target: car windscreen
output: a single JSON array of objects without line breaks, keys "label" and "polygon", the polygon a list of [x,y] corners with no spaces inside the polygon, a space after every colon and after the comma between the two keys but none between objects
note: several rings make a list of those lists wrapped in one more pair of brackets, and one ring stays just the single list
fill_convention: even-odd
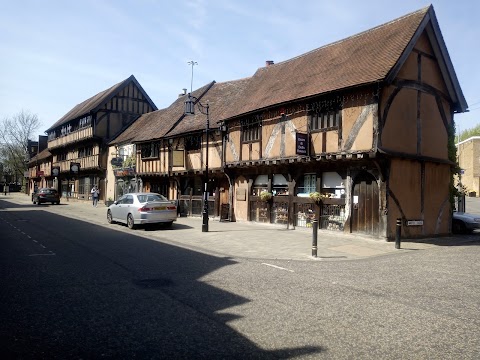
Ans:
[{"label": "car windscreen", "polygon": [[169,200],[162,195],[158,194],[143,194],[137,196],[140,203],[150,202],[155,201],[167,201]]},{"label": "car windscreen", "polygon": [[55,195],[57,192],[56,190],[52,189],[43,189],[41,192],[41,193],[46,194],[51,194]]}]

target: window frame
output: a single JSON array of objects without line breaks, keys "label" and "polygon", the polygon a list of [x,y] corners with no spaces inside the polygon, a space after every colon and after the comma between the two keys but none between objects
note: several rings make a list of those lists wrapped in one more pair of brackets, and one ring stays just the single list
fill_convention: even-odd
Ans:
[{"label": "window frame", "polygon": [[247,143],[256,142],[261,140],[262,131],[261,130],[262,126],[261,122],[261,118],[257,117],[252,117],[254,118],[245,119],[241,121],[241,139],[242,143]]},{"label": "window frame", "polygon": [[[141,159],[158,159],[159,157],[159,150],[160,148],[158,142],[148,142],[150,143],[145,143],[140,146]],[[147,155],[147,147],[149,151]]]},{"label": "window frame", "polygon": [[320,109],[316,111],[312,111],[309,115],[309,127],[311,131],[316,132],[338,130],[340,126],[342,119],[342,108],[338,107],[334,109]]}]

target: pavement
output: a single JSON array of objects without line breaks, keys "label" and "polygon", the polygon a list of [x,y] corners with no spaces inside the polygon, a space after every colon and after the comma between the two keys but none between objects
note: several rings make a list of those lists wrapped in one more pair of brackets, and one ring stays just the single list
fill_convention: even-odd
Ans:
[{"label": "pavement", "polygon": [[30,196],[20,193],[10,193],[5,196],[0,193],[0,199],[18,205],[35,207],[61,215],[107,227],[113,230],[133,234],[177,246],[221,257],[280,260],[329,261],[354,260],[398,254],[447,246],[455,246],[478,242],[480,237],[478,232],[470,235],[431,238],[416,240],[402,239],[400,249],[395,249],[395,243],[371,237],[334,231],[318,230],[317,243],[317,257],[312,256],[312,246],[313,232],[311,228],[302,228],[288,229],[284,226],[249,222],[225,222],[210,218],[208,232],[202,232],[202,222],[200,217],[179,217],[170,230],[161,227],[130,229],[121,224],[108,224],[106,219],[107,207],[101,202],[94,208],[90,202],[62,199],[60,205],[32,205]]}]

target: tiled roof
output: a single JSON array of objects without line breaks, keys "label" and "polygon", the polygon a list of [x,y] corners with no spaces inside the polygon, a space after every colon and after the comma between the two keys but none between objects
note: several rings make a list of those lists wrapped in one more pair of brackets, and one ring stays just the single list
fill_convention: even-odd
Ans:
[{"label": "tiled roof", "polygon": [[[209,110],[210,128],[218,128],[217,121],[224,120],[232,104],[243,101],[242,100],[243,93],[250,79],[250,78],[236,80],[219,83],[215,83],[205,94],[200,101],[204,107],[208,102]],[[200,112],[197,105],[195,111],[195,115],[186,117],[176,126],[165,135],[168,137],[201,130],[206,129],[206,115]]]},{"label": "tiled roof", "polygon": [[[182,120],[184,112],[184,102],[186,98],[185,96],[181,96],[174,101],[169,107],[142,115],[128,128],[109,144],[112,145],[130,142],[139,142],[148,141],[161,138],[178,122]],[[211,87],[213,83],[210,83],[192,92],[192,95],[201,98],[205,92]]]},{"label": "tiled roof", "polygon": [[33,157],[29,160],[29,166],[30,164],[34,164],[38,161],[42,162],[40,161],[47,159],[52,156],[52,155],[48,149],[45,149]]},{"label": "tiled roof", "polygon": [[244,99],[230,107],[228,117],[236,116],[271,106],[338,90],[384,80],[399,60],[430,8],[426,7],[385,24],[339,41],[319,48],[289,60],[258,69],[250,81],[245,91]]},{"label": "tiled roof", "polygon": [[68,112],[60,119],[51,126],[46,132],[47,132],[63,124],[80,117],[85,116],[91,111],[95,110],[100,106],[107,102],[112,97],[117,94],[123,86],[127,84],[131,81],[135,82],[135,83],[144,94],[149,102],[151,103],[154,109],[156,109],[155,105],[144,91],[133,75],[130,76],[130,77],[115,85],[99,93],[77,105]]}]

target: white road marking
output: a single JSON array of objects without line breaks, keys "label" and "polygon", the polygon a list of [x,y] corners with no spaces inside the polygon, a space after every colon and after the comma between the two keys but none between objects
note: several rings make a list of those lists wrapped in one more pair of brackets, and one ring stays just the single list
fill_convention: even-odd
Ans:
[{"label": "white road marking", "polygon": [[38,243],[38,241],[34,239],[33,241],[32,239],[33,242]]},{"label": "white road marking", "polygon": [[47,247],[42,244],[40,244],[41,247],[45,249]]},{"label": "white road marking", "polygon": [[281,267],[271,264],[266,263],[262,263],[262,265],[264,265],[279,269],[291,272],[295,272],[292,270]]}]

